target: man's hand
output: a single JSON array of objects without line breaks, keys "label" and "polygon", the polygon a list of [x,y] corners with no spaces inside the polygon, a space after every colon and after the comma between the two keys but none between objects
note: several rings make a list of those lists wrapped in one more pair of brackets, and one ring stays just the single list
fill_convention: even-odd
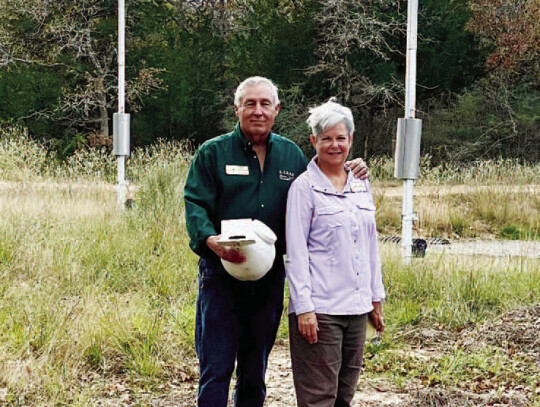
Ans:
[{"label": "man's hand", "polygon": [[298,316],[298,327],[300,332],[305,339],[311,344],[317,343],[317,336],[318,326],[316,314],[313,312],[309,312],[299,315]]},{"label": "man's hand", "polygon": [[367,166],[363,159],[359,158],[357,158],[350,161],[347,161],[345,164],[346,167],[350,168],[350,169],[355,177],[363,180],[368,178],[369,176],[369,171]]},{"label": "man's hand", "polygon": [[246,261],[245,255],[236,248],[222,246],[217,243],[221,235],[215,235],[207,238],[206,245],[215,253],[221,258],[232,263],[240,264]]},{"label": "man's hand", "polygon": [[369,317],[373,324],[376,330],[381,333],[384,331],[385,327],[383,316],[382,303],[380,302],[373,302],[374,309],[369,313]]}]

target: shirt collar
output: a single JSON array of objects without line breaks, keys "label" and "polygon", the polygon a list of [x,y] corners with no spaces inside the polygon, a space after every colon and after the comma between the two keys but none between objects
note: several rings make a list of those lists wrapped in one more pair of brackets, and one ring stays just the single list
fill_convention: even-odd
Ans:
[{"label": "shirt collar", "polygon": [[317,162],[318,157],[316,155],[309,163],[307,169],[312,188],[320,192],[333,195],[342,196],[346,193],[353,192],[351,185],[351,181],[355,181],[355,178],[351,171],[347,168],[345,169],[347,172],[347,181],[345,186],[342,192],[336,192],[334,187],[328,178],[323,172],[318,165]]},{"label": "shirt collar", "polygon": [[[247,150],[252,151],[252,143],[247,139],[245,135],[242,131],[239,123],[236,124],[233,134],[237,139],[245,152]],[[276,135],[271,131],[267,139],[267,154],[270,150],[275,140]]]}]

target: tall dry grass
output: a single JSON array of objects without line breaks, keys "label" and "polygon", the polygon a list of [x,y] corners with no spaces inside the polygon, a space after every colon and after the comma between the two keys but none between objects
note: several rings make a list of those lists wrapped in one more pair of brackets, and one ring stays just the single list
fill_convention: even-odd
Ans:
[{"label": "tall dry grass", "polygon": [[[192,338],[196,289],[196,258],[188,248],[183,218],[182,191],[189,155],[185,150],[172,145],[160,144],[134,157],[140,179],[134,209],[119,214],[115,202],[115,190],[100,183],[66,183],[68,173],[78,181],[104,181],[106,172],[79,161],[52,165],[38,149],[23,161],[29,166],[16,171],[5,165],[3,174],[10,170],[8,179],[26,182],[3,187],[0,200],[0,390],[7,389],[8,393],[1,401],[24,405],[74,404],[87,405],[104,389],[91,387],[93,378],[125,376],[143,382],[170,377],[186,355],[193,355]],[[1,153],[7,151],[15,164],[17,144],[11,141],[3,143]],[[52,189],[46,179],[52,179],[61,183]],[[27,179],[43,181],[39,183],[27,183]],[[24,171],[36,171],[30,176]]]},{"label": "tall dry grass", "polygon": [[[65,160],[61,160],[45,145],[39,143],[31,138],[25,128],[18,126],[0,127],[0,181],[11,181],[38,182],[43,181],[66,182],[101,182],[114,183],[117,175],[117,160],[106,148],[83,148]],[[184,163],[188,160],[191,154],[191,149],[188,143],[159,141],[148,147],[134,150],[127,160],[126,165],[126,177],[131,183],[138,184],[148,172]]]},{"label": "tall dry grass", "polygon": [[[24,134],[13,130],[0,136],[0,180],[20,183],[4,185],[0,197],[0,401],[10,405],[92,405],[109,394],[109,383],[119,380],[147,392],[186,373],[184,358],[194,356],[193,331],[197,285],[196,258],[189,250],[184,226],[182,192],[190,155],[183,145],[163,143],[133,154],[129,162],[132,180],[138,180],[134,208],[121,213],[116,210],[114,189],[107,182],[114,179],[114,160],[106,153],[92,150],[81,152],[67,162],[59,162]],[[402,327],[423,324],[438,324],[455,328],[481,321],[516,305],[540,301],[540,267],[537,259],[476,259],[468,262],[458,257],[434,254],[403,268],[397,246],[383,245],[384,278],[388,293],[386,308],[389,338]],[[537,216],[538,200],[530,207],[518,206],[518,198],[490,196],[474,195],[428,197],[439,201],[425,202],[425,211],[439,211],[430,217],[422,215],[426,230],[442,233],[448,226],[455,233],[457,218],[467,211],[455,203],[466,203],[480,216],[493,222],[520,222]],[[393,212],[394,198],[378,194],[379,226],[399,228],[399,213]],[[506,200],[504,216],[490,209]],[[523,175],[522,183],[529,183],[528,175]],[[377,166],[372,166],[372,174],[377,175]],[[448,218],[449,226],[440,220]]]},{"label": "tall dry grass", "polygon": [[[533,185],[515,186],[511,185],[471,186],[463,188],[440,186],[420,186],[415,190],[419,191],[414,200],[417,219],[414,223],[416,236],[423,237],[476,238],[493,238],[535,240],[540,239],[540,187]],[[378,227],[383,234],[398,234],[401,226],[401,197],[398,190],[386,188],[379,185],[374,185],[374,193],[377,210]]]},{"label": "tall dry grass", "polygon": [[[476,161],[465,163],[458,163],[450,162],[433,165],[431,155],[423,155],[420,161],[418,185],[496,185],[500,184],[509,185],[515,185],[538,184],[540,179],[540,163],[533,163],[523,162],[517,159],[506,159],[502,158]],[[375,182],[400,184],[393,176],[394,164],[392,157],[381,156],[372,158],[368,162],[371,175]]]}]

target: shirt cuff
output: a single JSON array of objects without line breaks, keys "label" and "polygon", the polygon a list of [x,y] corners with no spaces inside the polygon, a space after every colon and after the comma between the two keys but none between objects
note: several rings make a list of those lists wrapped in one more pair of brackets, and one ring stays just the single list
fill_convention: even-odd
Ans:
[{"label": "shirt cuff", "polygon": [[300,315],[309,312],[314,312],[315,308],[311,300],[307,300],[299,302],[294,302],[294,307],[296,315]]}]

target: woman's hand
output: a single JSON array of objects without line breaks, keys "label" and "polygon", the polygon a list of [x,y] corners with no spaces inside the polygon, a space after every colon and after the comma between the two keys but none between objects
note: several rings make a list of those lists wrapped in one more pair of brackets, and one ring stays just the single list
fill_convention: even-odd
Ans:
[{"label": "woman's hand", "polygon": [[317,337],[318,325],[316,315],[314,312],[309,312],[302,314],[298,315],[298,328],[302,336],[311,344],[317,343]]},{"label": "woman's hand", "polygon": [[381,333],[384,331],[385,327],[383,316],[382,302],[372,302],[374,309],[369,313],[369,317],[373,324],[376,330]]}]

